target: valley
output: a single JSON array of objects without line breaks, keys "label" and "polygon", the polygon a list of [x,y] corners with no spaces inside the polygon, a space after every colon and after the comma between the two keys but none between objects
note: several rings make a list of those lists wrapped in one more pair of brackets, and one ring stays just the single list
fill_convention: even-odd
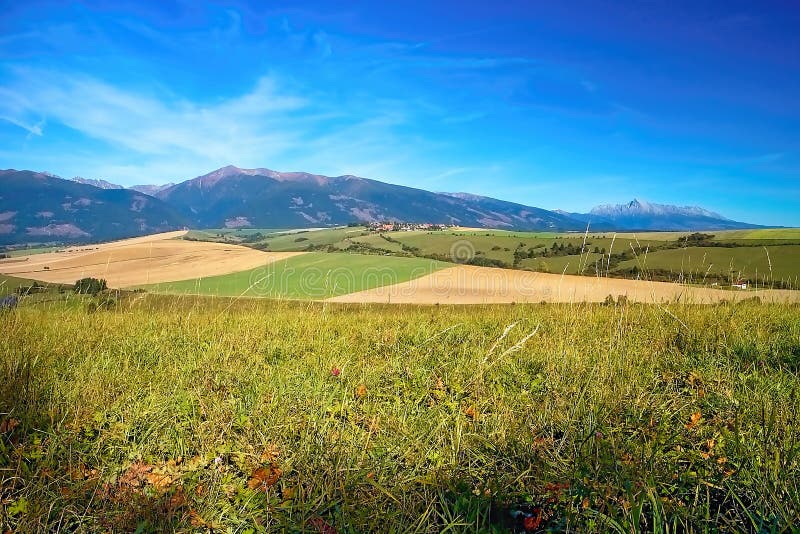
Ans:
[{"label": "valley", "polygon": [[0,260],[0,274],[51,283],[70,284],[86,276],[105,280],[111,288],[190,296],[247,297],[324,300],[367,303],[460,304],[564,302],[602,302],[609,298],[654,303],[681,301],[701,304],[757,297],[768,302],[799,302],[800,291],[795,291],[800,264],[796,259],[800,245],[791,244],[791,232],[773,230],[774,240],[760,230],[753,244],[742,234],[648,234],[636,235],[521,233],[452,229],[434,231],[375,232],[363,227],[353,226],[330,229],[302,230],[276,230],[272,229],[179,231],[96,245],[69,248]]}]

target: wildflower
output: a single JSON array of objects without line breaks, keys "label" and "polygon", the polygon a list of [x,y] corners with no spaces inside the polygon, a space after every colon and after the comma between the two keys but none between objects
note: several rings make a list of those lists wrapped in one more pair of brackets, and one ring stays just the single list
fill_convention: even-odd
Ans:
[{"label": "wildflower", "polygon": [[358,398],[362,398],[366,396],[367,392],[367,388],[364,384],[360,384],[356,389],[355,393]]},{"label": "wildflower", "polygon": [[331,370],[331,374],[332,376],[337,377],[341,374],[341,370],[338,367],[334,366]]}]

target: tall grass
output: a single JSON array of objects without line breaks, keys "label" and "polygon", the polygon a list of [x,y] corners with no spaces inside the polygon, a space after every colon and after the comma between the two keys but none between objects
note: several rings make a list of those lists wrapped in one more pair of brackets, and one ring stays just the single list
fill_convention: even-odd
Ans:
[{"label": "tall grass", "polygon": [[800,308],[750,303],[711,306],[577,305],[444,307],[351,306],[275,301],[181,298],[135,295],[104,311],[79,300],[25,306],[0,315],[0,524],[3,531],[185,531],[209,529],[248,532],[273,531],[408,532],[544,530],[641,532],[786,531],[800,518],[799,468]]}]

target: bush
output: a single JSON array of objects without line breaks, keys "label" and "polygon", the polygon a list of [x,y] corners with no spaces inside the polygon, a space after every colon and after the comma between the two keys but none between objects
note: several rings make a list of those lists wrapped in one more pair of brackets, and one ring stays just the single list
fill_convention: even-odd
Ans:
[{"label": "bush", "polygon": [[28,295],[38,293],[42,293],[48,290],[46,286],[34,281],[31,285],[26,285],[20,286],[14,289],[14,292],[18,295]]},{"label": "bush", "polygon": [[117,306],[117,300],[114,298],[109,296],[104,298],[98,298],[98,300],[93,300],[87,304],[86,309],[88,313],[93,313],[99,311],[110,310]]},{"label": "bush", "polygon": [[83,294],[95,295],[101,291],[107,289],[107,284],[105,279],[99,279],[88,277],[77,281],[74,286],[74,290],[76,293]]}]

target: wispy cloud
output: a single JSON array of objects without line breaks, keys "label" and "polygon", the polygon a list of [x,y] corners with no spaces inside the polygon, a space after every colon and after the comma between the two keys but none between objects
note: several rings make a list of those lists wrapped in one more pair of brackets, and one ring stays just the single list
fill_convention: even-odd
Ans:
[{"label": "wispy cloud", "polygon": [[28,137],[33,136],[42,136],[42,128],[46,122],[42,119],[37,124],[30,124],[11,116],[0,115],[0,120],[8,122],[25,130],[29,133]]},{"label": "wispy cloud", "polygon": [[[27,124],[31,116],[44,116],[95,139],[106,141],[148,155],[164,155],[176,150],[201,156],[230,157],[268,147],[278,148],[287,141],[285,132],[278,136],[270,135],[263,126],[276,116],[284,116],[307,105],[302,98],[280,94],[270,78],[261,78],[253,90],[241,96],[212,105],[204,106],[185,100],[165,100],[116,87],[93,78],[38,71],[21,70],[17,86],[5,91],[14,95],[26,95],[0,103],[3,115],[20,124]],[[40,128],[36,134],[43,135]]]},{"label": "wispy cloud", "polygon": [[87,160],[81,174],[101,177],[127,184],[150,180],[163,181],[192,176],[229,163],[246,166],[271,166],[338,174],[350,173],[391,178],[407,159],[414,158],[417,141],[411,137],[404,138],[395,130],[409,121],[407,109],[395,101],[373,100],[361,110],[343,110],[340,103],[324,95],[281,84],[276,76],[263,76],[248,90],[239,95],[208,103],[197,102],[165,90],[128,88],[88,76],[47,70],[17,69],[11,82],[0,90],[0,118],[18,126],[30,135],[48,137],[45,122],[64,126],[117,151],[102,150]]}]

